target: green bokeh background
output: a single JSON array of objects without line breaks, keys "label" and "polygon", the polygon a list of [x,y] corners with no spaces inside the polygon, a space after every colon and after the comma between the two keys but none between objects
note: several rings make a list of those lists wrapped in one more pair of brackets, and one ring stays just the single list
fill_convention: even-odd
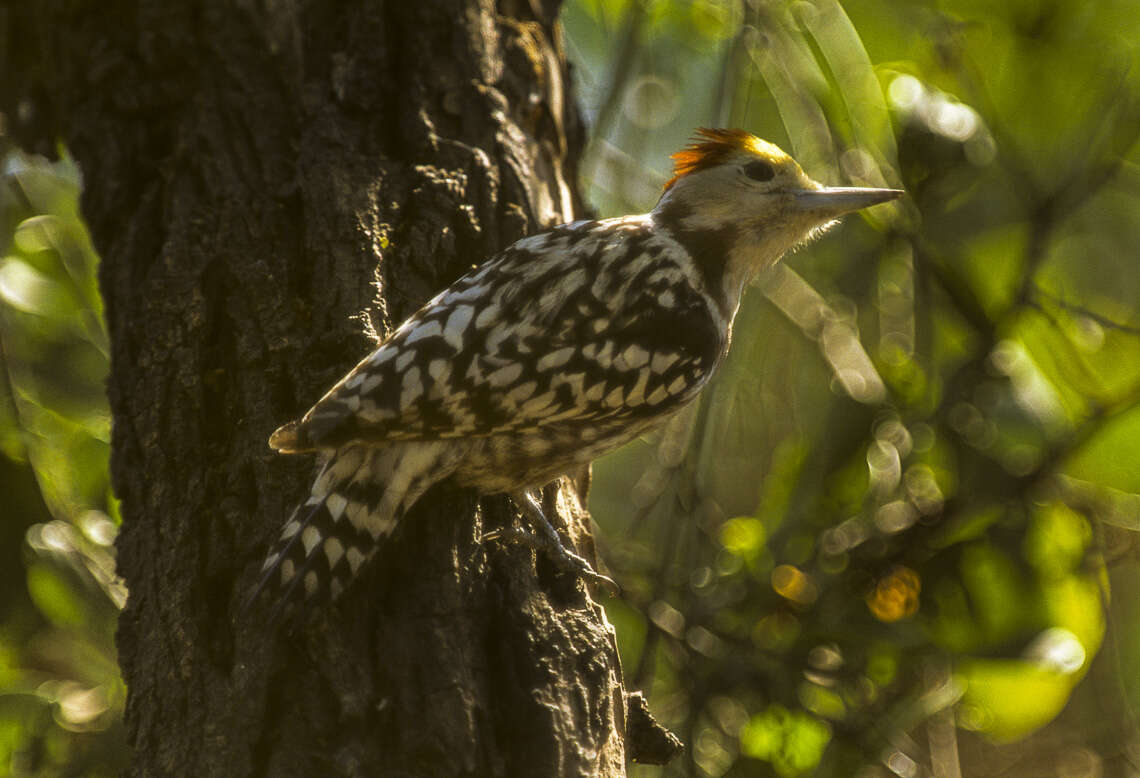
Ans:
[{"label": "green bokeh background", "polygon": [[[1134,0],[913,1],[573,0],[562,15],[580,101],[592,131],[581,182],[600,217],[648,210],[669,173],[668,158],[700,126],[743,126],[779,144],[824,183],[902,187],[908,198],[847,220],[757,282],[739,311],[731,356],[701,402],[662,432],[599,461],[591,499],[604,559],[624,593],[605,605],[617,629],[629,685],[645,689],[653,712],[688,745],[669,768],[632,767],[638,775],[755,776],[1140,776],[1140,606],[1132,595],[1140,584],[1140,96],[1140,17]],[[0,667],[0,771],[20,775],[114,775],[127,760],[112,631],[126,593],[112,575],[117,512],[108,484],[107,347],[92,251],[76,209],[81,176],[72,163],[26,157],[0,135]]]}]

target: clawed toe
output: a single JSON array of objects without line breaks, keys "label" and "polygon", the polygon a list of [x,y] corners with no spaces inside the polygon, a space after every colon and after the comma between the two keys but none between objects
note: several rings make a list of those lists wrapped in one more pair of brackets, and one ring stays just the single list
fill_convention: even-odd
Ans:
[{"label": "clawed toe", "polygon": [[528,491],[512,496],[514,501],[534,528],[536,532],[529,532],[517,527],[506,527],[485,533],[483,539],[519,543],[546,555],[561,570],[582,578],[591,583],[601,586],[614,596],[620,595],[620,589],[615,581],[609,577],[599,573],[582,557],[568,548],[562,542],[557,532],[546,518],[535,498]]}]

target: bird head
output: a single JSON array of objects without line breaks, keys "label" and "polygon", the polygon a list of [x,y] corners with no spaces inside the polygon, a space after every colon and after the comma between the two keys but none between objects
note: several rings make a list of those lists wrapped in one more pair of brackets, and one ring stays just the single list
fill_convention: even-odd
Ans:
[{"label": "bird head", "polygon": [[785,252],[828,229],[843,214],[901,197],[902,190],[824,186],[808,176],[794,159],[774,145],[742,130],[701,129],[691,144],[673,155],[674,173],[654,211],[654,217],[683,243],[706,247],[701,261],[726,263],[721,274],[738,299],[742,286],[762,269],[775,263]]}]

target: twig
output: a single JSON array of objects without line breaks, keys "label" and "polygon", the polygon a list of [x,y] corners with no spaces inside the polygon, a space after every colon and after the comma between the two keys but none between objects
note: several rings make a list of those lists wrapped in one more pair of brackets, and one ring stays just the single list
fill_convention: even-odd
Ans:
[{"label": "twig", "polygon": [[1070,302],[1039,287],[1035,287],[1026,303],[1031,306],[1045,313],[1041,301],[1041,299],[1069,313],[1081,316],[1088,319],[1105,328],[1131,335],[1140,335],[1140,326],[1131,325],[1120,322],[1078,304]]}]

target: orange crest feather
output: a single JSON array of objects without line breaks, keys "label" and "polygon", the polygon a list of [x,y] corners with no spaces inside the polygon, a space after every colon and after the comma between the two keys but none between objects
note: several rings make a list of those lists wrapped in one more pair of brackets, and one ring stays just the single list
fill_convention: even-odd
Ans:
[{"label": "orange crest feather", "polygon": [[698,128],[689,145],[671,155],[674,165],[673,176],[665,184],[664,189],[668,190],[680,177],[720,164],[733,154],[743,151],[755,151],[757,139],[752,133],[738,129]]}]

